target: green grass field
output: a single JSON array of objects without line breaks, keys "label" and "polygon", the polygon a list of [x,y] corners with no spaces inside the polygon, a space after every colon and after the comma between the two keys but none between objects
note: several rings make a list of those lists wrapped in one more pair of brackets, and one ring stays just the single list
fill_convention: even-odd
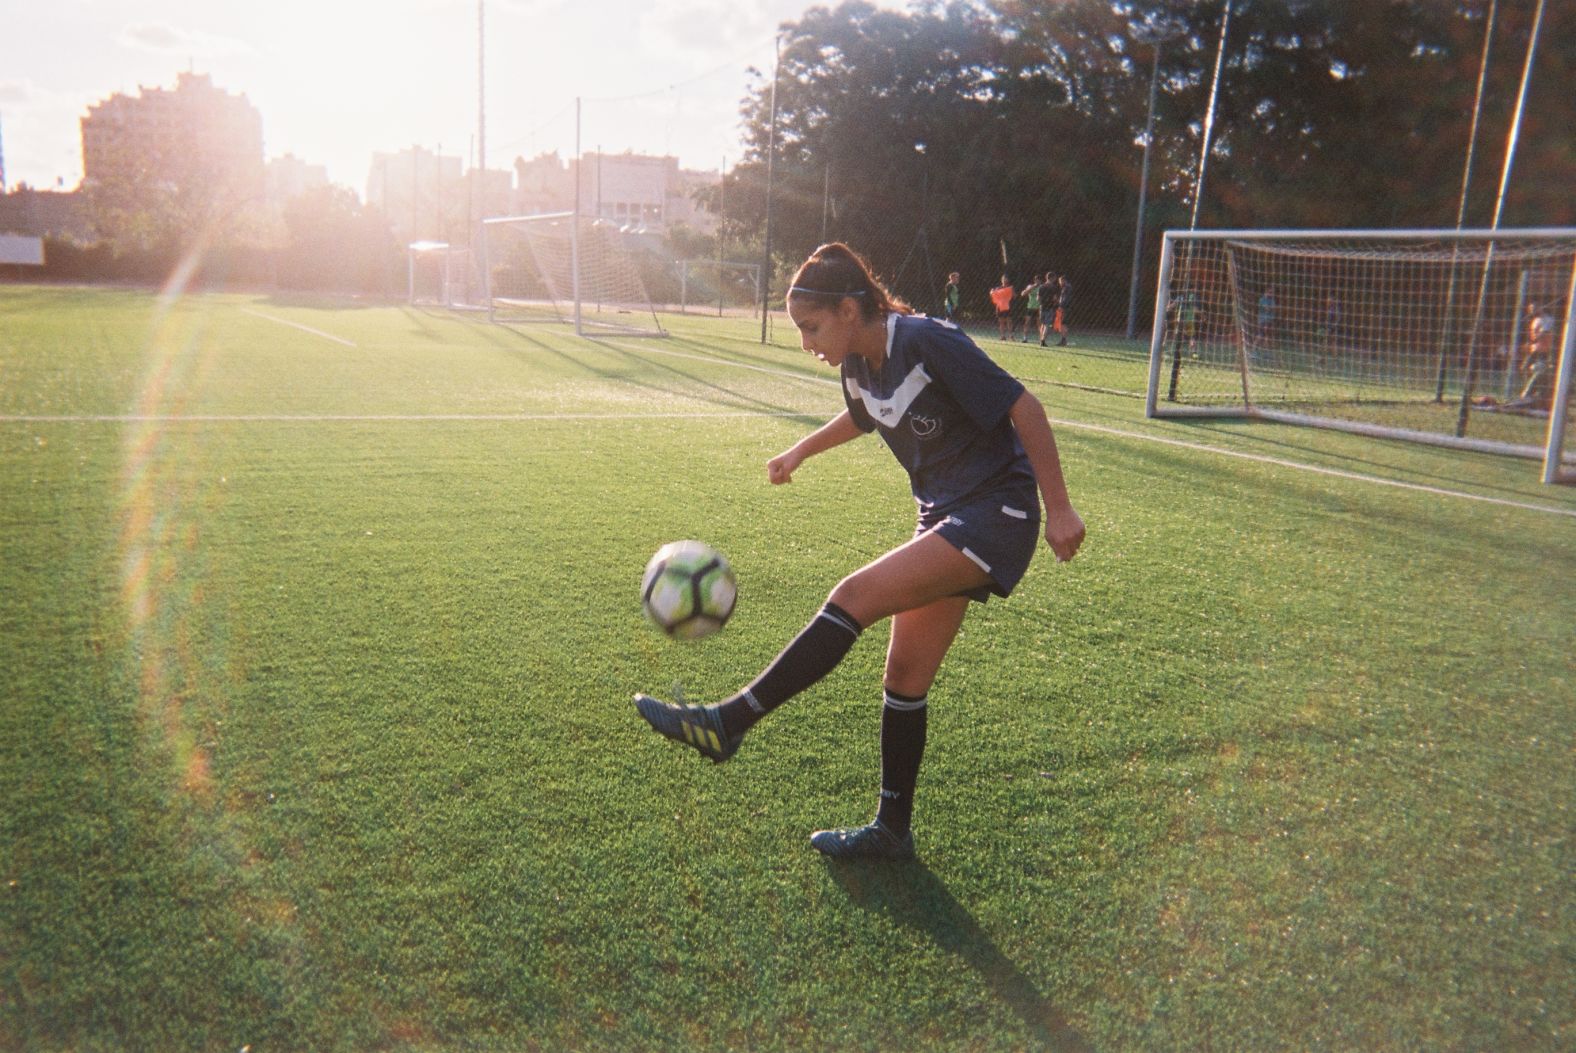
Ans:
[{"label": "green grass field", "polygon": [[[921,863],[895,868],[828,866],[806,844],[812,828],[865,819],[875,804],[884,626],[871,629],[835,674],[765,722],[721,768],[648,732],[628,704],[634,690],[717,697],[745,682],[805,622],[840,576],[909,535],[913,508],[901,471],[875,438],[811,461],[786,488],[767,485],[763,463],[840,408],[834,375],[799,351],[785,324],[763,348],[756,321],[669,317],[671,340],[589,339],[409,309],[212,294],[166,301],[135,291],[0,287],[0,1047],[9,1050],[1198,1050],[1569,1049],[1576,1040],[1576,926],[1571,807],[1576,798],[1576,492],[1540,486],[1531,463],[1258,424],[1144,421],[1126,379],[1143,360],[1113,345],[1073,351],[983,342],[1047,404],[1089,540],[1071,565],[1042,554],[1013,598],[974,609],[936,684],[916,824]],[[676,537],[701,537],[727,552],[740,577],[739,611],[725,632],[696,644],[671,644],[641,622],[637,583],[650,552]]]}]

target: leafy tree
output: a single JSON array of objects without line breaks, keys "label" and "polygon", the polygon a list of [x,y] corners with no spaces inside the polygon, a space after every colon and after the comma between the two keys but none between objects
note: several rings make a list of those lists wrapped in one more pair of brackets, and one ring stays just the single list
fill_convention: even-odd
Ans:
[{"label": "leafy tree", "polygon": [[[1010,0],[919,3],[906,15],[855,1],[813,10],[783,26],[773,178],[773,242],[785,271],[825,236],[855,243],[920,308],[931,308],[945,271],[962,269],[976,311],[1000,269],[1003,239],[1015,283],[1045,269],[1071,272],[1080,289],[1081,314],[1124,315],[1132,229],[1154,37],[1163,37],[1148,230],[1187,225],[1221,24],[1224,0]],[[1454,221],[1489,0],[1233,0],[1199,223],[1215,227],[1446,227]],[[1576,58],[1576,20],[1547,18],[1504,222],[1542,225],[1571,223],[1573,97],[1567,88]],[[1469,221],[1487,221],[1535,0],[1500,0]],[[764,225],[771,80],[756,70],[741,109],[749,153],[727,180],[728,238],[758,236]]]},{"label": "leafy tree", "polygon": [[204,149],[201,143],[178,138],[165,143],[149,140],[126,140],[119,148],[122,155],[83,184],[89,211],[98,234],[121,253],[155,253],[176,254],[193,247],[254,245],[265,239],[261,157],[256,166],[238,166],[233,158]]}]

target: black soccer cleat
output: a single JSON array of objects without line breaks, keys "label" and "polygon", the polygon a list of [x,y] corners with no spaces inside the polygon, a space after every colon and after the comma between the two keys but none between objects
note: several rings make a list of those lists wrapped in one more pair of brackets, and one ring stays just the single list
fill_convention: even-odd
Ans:
[{"label": "black soccer cleat", "polygon": [[829,858],[852,861],[887,861],[894,862],[911,861],[917,857],[912,832],[907,832],[900,837],[876,819],[863,827],[816,831],[810,838],[811,846]]},{"label": "black soccer cleat", "polygon": [[634,697],[634,703],[640,715],[660,734],[693,747],[716,763],[723,763],[733,756],[742,741],[742,737],[730,738],[725,731],[717,707],[669,703],[638,692]]}]

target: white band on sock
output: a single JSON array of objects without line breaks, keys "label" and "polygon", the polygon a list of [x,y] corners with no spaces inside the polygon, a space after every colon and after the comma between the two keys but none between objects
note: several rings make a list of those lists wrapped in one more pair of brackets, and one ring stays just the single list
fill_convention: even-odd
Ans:
[{"label": "white band on sock", "polygon": [[845,629],[857,638],[862,632],[860,626],[845,616],[823,607],[818,616],[826,618]]},{"label": "white band on sock", "polygon": [[745,689],[740,693],[743,698],[752,711],[758,714],[765,715],[767,711],[755,697],[751,691]]},{"label": "white band on sock", "polygon": [[915,700],[910,700],[896,697],[888,690],[884,695],[884,705],[898,711],[915,711],[926,708],[928,701],[928,695]]}]

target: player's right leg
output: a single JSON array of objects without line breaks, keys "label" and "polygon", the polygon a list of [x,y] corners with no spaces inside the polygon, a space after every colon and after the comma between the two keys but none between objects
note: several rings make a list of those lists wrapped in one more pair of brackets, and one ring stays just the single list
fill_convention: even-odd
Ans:
[{"label": "player's right leg", "polygon": [[640,714],[659,733],[690,746],[718,763],[731,757],[748,729],[779,705],[818,682],[842,661],[864,628],[891,615],[986,586],[991,579],[983,569],[935,532],[920,535],[845,578],[833,591],[820,613],[748,686],[724,702],[708,706],[684,706],[637,694],[635,703]]}]

